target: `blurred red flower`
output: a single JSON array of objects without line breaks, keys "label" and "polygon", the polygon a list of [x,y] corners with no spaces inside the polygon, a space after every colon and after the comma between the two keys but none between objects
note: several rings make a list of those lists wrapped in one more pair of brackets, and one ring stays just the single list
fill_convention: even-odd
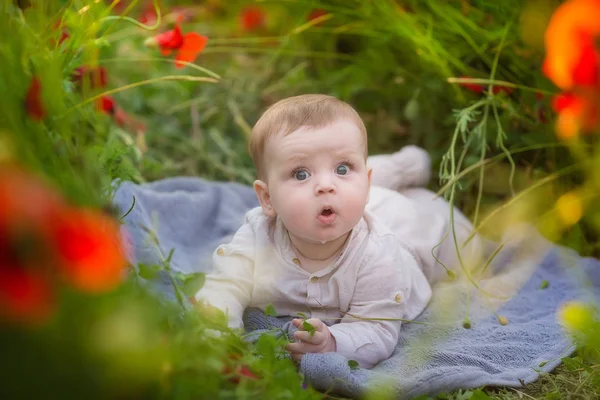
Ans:
[{"label": "blurred red flower", "polygon": [[545,39],[546,55],[543,66],[543,72],[560,88],[567,91],[572,89],[576,86],[585,86],[600,87],[600,51],[596,43],[600,34],[600,0],[570,0],[561,4],[555,11],[550,20],[545,33]]},{"label": "blurred red flower", "polygon": [[[241,365],[236,365],[234,370],[228,366],[225,366],[222,372],[225,375],[232,375],[229,379],[229,381],[235,384],[239,384],[242,378],[254,380],[260,379],[260,377],[254,373],[252,371],[247,365],[243,364]],[[231,360],[236,361],[240,359],[240,354],[231,354],[227,357]]]},{"label": "blurred red flower", "polygon": [[575,137],[580,131],[587,132],[592,130],[600,126],[600,101],[589,98],[591,97],[583,96],[573,93],[564,93],[553,97],[552,108],[558,113],[557,125],[556,126],[558,136],[563,139]]},{"label": "blurred red flower", "polygon": [[320,17],[324,16],[328,14],[328,12],[322,9],[316,8],[318,9],[313,9],[309,14],[307,18],[308,21],[311,21]]},{"label": "blurred red flower", "polygon": [[42,88],[41,82],[38,76],[34,76],[31,81],[25,97],[25,106],[27,114],[33,119],[39,121],[43,120],[46,114],[46,110],[43,103],[41,94]]},{"label": "blurred red flower", "polygon": [[146,40],[146,45],[151,46],[158,45],[162,54],[166,56],[171,54],[173,51],[177,51],[176,58],[176,68],[182,68],[186,65],[182,62],[193,62],[206,46],[208,38],[195,32],[190,32],[183,35],[180,26],[181,17],[175,25],[174,29],[155,36]]},{"label": "blurred red flower", "polygon": [[63,20],[59,19],[53,26],[53,30],[55,31],[59,29],[62,25],[61,35],[58,41],[58,44],[54,37],[51,41],[52,46],[54,46],[60,45],[66,40],[70,37],[70,35],[67,29],[63,24]]},{"label": "blurred red flower", "polygon": [[587,133],[600,129],[600,47],[597,42],[600,38],[600,0],[568,0],[560,5],[553,14],[550,20],[545,33],[545,41],[546,55],[542,68],[545,75],[565,92],[553,98],[553,108],[558,114],[556,125],[557,135],[564,139],[575,137],[581,133]]},{"label": "blurred red flower", "polygon": [[243,30],[250,32],[255,30],[264,26],[266,22],[266,14],[260,7],[256,6],[250,6],[243,9],[240,18],[240,25]]},{"label": "blurred red flower", "polygon": [[6,319],[16,322],[37,324],[45,321],[51,316],[54,309],[54,302],[52,288],[40,271],[22,269],[12,266],[3,265],[0,261],[0,318]]},{"label": "blurred red flower", "polygon": [[127,263],[122,245],[118,222],[100,211],[69,207],[59,194],[40,179],[18,166],[10,164],[0,165],[0,317],[16,321],[40,322],[49,316],[53,309],[53,288],[57,270],[66,282],[79,290],[93,294],[113,289],[121,282],[122,272]]},{"label": "blurred red flower", "polygon": [[157,17],[156,10],[152,1],[149,1],[145,3],[144,7],[141,12],[139,19],[140,22],[144,24],[150,25],[151,24],[155,24]]},{"label": "blurred red flower", "polygon": [[[458,84],[474,92],[479,94],[484,92],[483,91],[487,89],[487,85],[484,85],[473,83],[462,82]],[[502,92],[508,95],[508,94],[512,93],[513,89],[509,87],[497,85],[494,85],[491,92],[495,95]],[[473,77],[465,76],[460,77],[470,79]]]},{"label": "blurred red flower", "polygon": [[90,293],[99,293],[113,289],[121,283],[123,270],[127,263],[120,237],[119,223],[100,211],[85,209],[77,209],[71,208],[63,213],[60,220],[54,225],[54,245],[58,255],[60,267],[69,283],[80,290]]},{"label": "blurred red flower", "polygon": [[139,134],[142,134],[146,132],[146,127],[144,123],[133,117],[116,104],[115,100],[110,96],[102,96],[97,101],[97,109],[101,112],[110,115],[118,126]]},{"label": "blurred red flower", "polygon": [[49,283],[44,280],[43,269],[40,260],[47,262],[45,249],[35,246],[51,238],[51,224],[65,205],[59,195],[40,180],[14,164],[2,164],[0,168],[0,316],[23,322],[41,322],[48,317],[52,309],[52,291]]},{"label": "blurred red flower", "polygon": [[97,100],[97,106],[98,110],[105,113],[109,115],[113,115],[115,111],[116,107],[116,104],[114,100],[111,96],[106,95],[101,97]]},{"label": "blurred red flower", "polygon": [[78,84],[83,85],[84,81],[91,86],[89,88],[100,88],[105,87],[108,81],[106,69],[104,67],[100,67],[80,66],[74,70],[73,75],[73,81]]},{"label": "blurred red flower", "polygon": [[2,164],[0,168],[0,238],[10,237],[14,234],[33,229],[46,234],[48,228],[64,207],[64,203],[58,193],[43,182],[20,167],[12,164]]}]

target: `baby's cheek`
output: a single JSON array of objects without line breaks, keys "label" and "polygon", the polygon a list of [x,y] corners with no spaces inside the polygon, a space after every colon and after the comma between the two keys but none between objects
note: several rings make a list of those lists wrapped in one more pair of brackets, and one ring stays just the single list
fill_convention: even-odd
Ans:
[{"label": "baby's cheek", "polygon": [[307,219],[306,207],[303,208],[302,205],[299,205],[290,207],[291,203],[287,211],[288,219],[289,223],[287,225],[291,227],[295,228],[295,230],[301,230],[306,225]]},{"label": "baby's cheek", "polygon": [[367,196],[367,191],[358,190],[350,193],[346,199],[346,206],[352,214],[358,215],[362,213],[366,204]]}]

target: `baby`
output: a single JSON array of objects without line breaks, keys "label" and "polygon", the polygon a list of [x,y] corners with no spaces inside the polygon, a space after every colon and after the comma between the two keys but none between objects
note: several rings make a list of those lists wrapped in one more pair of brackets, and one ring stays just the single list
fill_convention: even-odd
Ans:
[{"label": "baby", "polygon": [[[444,238],[448,225],[448,205],[441,198],[436,204],[431,193],[422,189],[405,189],[414,184],[425,184],[429,177],[429,159],[423,150],[410,146],[393,155],[368,158],[366,129],[360,117],[351,106],[333,97],[322,95],[303,95],[282,100],[268,109],[254,126],[250,143],[250,151],[258,173],[254,186],[260,205],[247,213],[244,223],[230,243],[219,247],[213,255],[214,269],[195,298],[225,312],[231,328],[243,328],[242,315],[247,307],[265,308],[272,304],[279,316],[306,315],[315,332],[306,332],[301,319],[294,319],[296,341],[286,348],[297,362],[306,353],[337,352],[367,369],[389,357],[397,344],[402,319],[412,320],[424,310],[433,294],[429,283],[439,279],[441,269],[432,255],[432,247],[441,242],[436,257],[452,258],[453,242]],[[467,223],[459,236],[465,237],[470,225],[459,212],[456,218]],[[370,187],[373,180],[386,187]],[[409,196],[399,193],[400,188],[408,190]]]}]

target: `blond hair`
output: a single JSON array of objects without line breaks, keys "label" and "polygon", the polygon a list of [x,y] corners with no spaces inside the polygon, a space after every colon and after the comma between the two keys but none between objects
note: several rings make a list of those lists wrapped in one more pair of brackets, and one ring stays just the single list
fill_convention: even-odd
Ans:
[{"label": "blond hair", "polygon": [[263,175],[263,154],[267,140],[274,135],[287,135],[302,127],[319,128],[335,122],[340,119],[349,119],[356,124],[364,138],[365,158],[367,154],[367,144],[366,129],[362,120],[356,111],[347,103],[332,96],[317,94],[306,94],[283,99],[274,104],[267,109],[253,127],[249,143],[249,150],[253,161],[256,167],[259,178]]}]

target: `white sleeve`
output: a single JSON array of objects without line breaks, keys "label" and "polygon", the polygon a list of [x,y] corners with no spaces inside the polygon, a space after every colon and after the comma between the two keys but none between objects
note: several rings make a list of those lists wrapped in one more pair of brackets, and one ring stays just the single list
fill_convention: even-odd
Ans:
[{"label": "white sleeve", "polygon": [[246,219],[244,225],[238,230],[229,244],[219,246],[212,255],[212,271],[206,275],[206,280],[204,285],[194,297],[199,302],[205,302],[221,310],[228,315],[228,324],[231,329],[243,328],[242,316],[245,309],[250,304],[253,288],[254,270],[255,232],[251,223]]},{"label": "white sleeve", "polygon": [[402,321],[368,320],[357,319],[352,316],[367,318],[413,319],[422,312],[431,298],[431,289],[414,256],[397,242],[394,247],[383,248],[375,260],[369,260],[359,270],[354,293],[349,310],[339,323],[329,328],[336,341],[336,351],[349,359],[355,360],[363,368],[370,368],[391,355],[397,344]]}]

